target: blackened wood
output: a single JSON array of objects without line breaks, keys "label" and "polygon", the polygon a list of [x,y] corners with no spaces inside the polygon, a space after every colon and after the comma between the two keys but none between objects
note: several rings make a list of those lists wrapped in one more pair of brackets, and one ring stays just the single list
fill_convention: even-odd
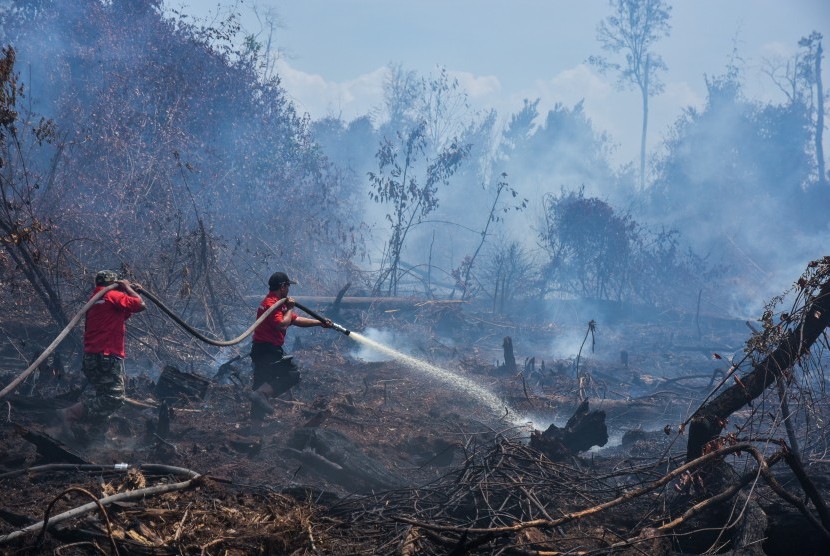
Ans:
[{"label": "blackened wood", "polygon": [[772,384],[797,362],[800,357],[806,353],[830,323],[830,278],[821,287],[819,293],[810,306],[803,320],[774,351],[735,384],[725,390],[715,398],[697,410],[690,422],[689,435],[687,446],[687,462],[702,455],[704,446],[719,435],[723,429],[727,418],[759,396]]},{"label": "blackened wood", "polygon": [[172,410],[165,400],[159,405],[158,412],[158,421],[156,433],[159,436],[163,438],[168,438],[170,431],[170,424],[173,415]]},{"label": "blackened wood", "polygon": [[207,391],[210,381],[206,378],[190,373],[183,372],[170,365],[164,367],[155,388],[155,394],[158,400],[173,405],[185,403],[194,399],[203,399]]},{"label": "blackened wood", "polygon": [[330,312],[331,318],[335,318],[339,316],[340,313],[341,303],[346,293],[352,284],[349,281],[338,293],[335,298],[332,304]]},{"label": "blackened wood", "polygon": [[503,342],[504,362],[505,371],[511,374],[515,374],[517,369],[516,364],[515,357],[513,349],[512,338],[508,336],[504,338]]},{"label": "blackened wood", "polygon": [[6,509],[0,508],[0,519],[13,526],[19,528],[26,527],[38,522],[38,520],[21,514],[17,514]]},{"label": "blackened wood", "polygon": [[288,454],[298,459],[306,467],[324,475],[328,480],[347,487],[356,492],[365,493],[396,488],[400,486],[400,480],[380,463],[364,453],[345,436],[337,431],[321,428],[300,428],[295,430],[287,442]]},{"label": "blackened wood", "polygon": [[41,457],[39,463],[67,463],[88,464],[89,462],[68,450],[59,442],[47,435],[31,430],[19,425],[15,425],[15,429],[17,433],[30,443],[34,444],[38,453]]},{"label": "blackened wood", "polygon": [[608,440],[607,427],[605,423],[605,412],[600,410],[589,411],[589,404],[586,399],[579,406],[564,428],[560,428],[552,423],[545,432],[533,431],[530,438],[530,446],[540,451],[553,461],[562,461],[589,449],[594,446],[604,446]]}]

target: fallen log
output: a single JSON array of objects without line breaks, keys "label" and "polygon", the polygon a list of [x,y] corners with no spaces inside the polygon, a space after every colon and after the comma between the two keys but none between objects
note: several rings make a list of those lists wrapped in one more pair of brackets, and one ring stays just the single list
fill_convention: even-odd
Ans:
[{"label": "fallen log", "polygon": [[[812,299],[797,324],[768,356],[742,377],[735,376],[735,383],[698,409],[689,420],[690,424],[686,460],[693,461],[706,452],[708,446],[712,446],[725,427],[727,420],[732,414],[755,400],[772,384],[785,382],[791,373],[790,369],[806,354],[830,324],[830,257],[826,257],[822,262],[811,263],[810,268],[819,267],[821,272],[812,278],[821,280],[817,293]],[[799,498],[790,494],[776,484],[772,478],[765,477],[773,490],[782,498],[802,511],[817,529],[830,539],[830,511],[806,473],[797,453],[785,447],[784,453],[787,461],[799,480],[806,496],[814,505],[819,517],[815,519]],[[751,504],[737,533],[740,538],[732,539],[737,543],[745,542],[750,538],[761,539],[767,520],[756,504]],[[701,477],[705,476],[707,481],[715,485],[729,483],[727,466],[722,462],[716,462],[708,469],[703,470]],[[806,290],[808,283],[806,277],[798,282]]]},{"label": "fallen log", "polygon": [[364,308],[368,306],[373,306],[379,309],[401,309],[414,308],[428,303],[430,305],[445,305],[452,306],[466,303],[465,301],[452,299],[446,300],[429,300],[421,298],[391,297],[368,297],[346,296],[341,297],[325,296],[297,296],[296,299],[303,304],[311,306],[316,305],[336,305],[341,308]]}]

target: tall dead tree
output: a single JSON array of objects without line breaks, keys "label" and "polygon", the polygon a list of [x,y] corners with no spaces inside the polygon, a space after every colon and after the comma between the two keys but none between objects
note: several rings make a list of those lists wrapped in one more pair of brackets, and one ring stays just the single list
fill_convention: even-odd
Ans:
[{"label": "tall dead tree", "polygon": [[813,298],[798,324],[772,352],[743,377],[736,379],[735,383],[696,411],[690,420],[689,435],[687,446],[687,462],[701,456],[707,443],[719,436],[729,416],[754,400],[779,379],[786,380],[789,369],[806,353],[830,324],[830,257],[825,257],[823,261],[811,263],[812,267],[820,266],[824,270],[817,275],[820,279],[817,295]]}]

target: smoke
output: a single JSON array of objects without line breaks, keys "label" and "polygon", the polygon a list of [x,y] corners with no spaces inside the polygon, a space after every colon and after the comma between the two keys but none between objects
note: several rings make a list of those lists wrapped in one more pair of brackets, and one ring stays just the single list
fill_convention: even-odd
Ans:
[{"label": "smoke", "polygon": [[589,335],[586,341],[584,331],[580,331],[574,327],[569,327],[556,336],[551,343],[550,350],[552,357],[559,359],[568,359],[575,358],[580,352],[580,348],[582,345],[582,350],[581,357],[588,357],[591,353],[591,345],[592,341]]},{"label": "smoke", "polygon": [[[350,353],[351,356],[366,362],[381,362],[390,361],[394,359],[393,355],[379,351],[364,343],[357,343],[357,348]],[[390,346],[395,346],[396,344],[397,335],[392,331],[373,328],[368,328],[362,332],[362,335],[379,344]],[[396,350],[408,353],[406,350],[396,346]]]}]

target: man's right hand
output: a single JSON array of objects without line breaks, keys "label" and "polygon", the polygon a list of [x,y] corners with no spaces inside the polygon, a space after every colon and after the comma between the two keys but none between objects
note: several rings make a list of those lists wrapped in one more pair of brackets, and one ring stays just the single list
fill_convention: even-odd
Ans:
[{"label": "man's right hand", "polygon": [[121,279],[114,282],[119,285],[119,289],[125,291],[132,286],[129,280],[125,279]]}]

